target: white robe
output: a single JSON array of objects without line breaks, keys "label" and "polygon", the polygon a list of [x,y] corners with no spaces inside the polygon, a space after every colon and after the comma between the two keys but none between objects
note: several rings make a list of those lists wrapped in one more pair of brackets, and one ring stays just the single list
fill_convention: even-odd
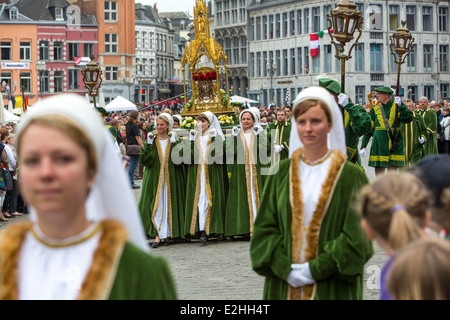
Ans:
[{"label": "white robe", "polygon": [[[167,182],[168,177],[165,176],[164,169],[162,168],[163,172],[161,184],[161,189],[158,207],[155,215],[154,220],[156,224],[156,228],[160,239],[165,239],[170,237],[170,228],[168,220],[168,205],[170,200],[168,195]],[[160,141],[162,156],[162,161],[161,167],[163,167],[165,163],[165,157],[170,155],[166,155],[165,153],[167,145],[169,142],[169,138],[164,140],[158,140]]]},{"label": "white robe", "polygon": [[[249,154],[250,173],[251,193],[252,201],[253,221],[254,222],[256,218],[258,207],[257,209],[256,198],[256,194],[254,182],[253,177],[253,172],[252,165],[253,163],[252,158]],[[255,134],[250,130],[245,133],[244,134],[248,150],[251,154],[254,151],[250,149],[251,136]],[[256,141],[256,136],[254,138]]]},{"label": "white robe", "polygon": [[201,150],[198,151],[201,152],[202,160],[200,184],[200,192],[198,204],[198,212],[199,230],[204,231],[205,229],[207,212],[208,212],[209,201],[206,188],[205,165],[208,155],[206,154],[207,150],[207,145],[209,134],[200,135],[200,140]]},{"label": "white robe", "polygon": [[[79,295],[82,284],[92,263],[94,252],[98,246],[101,232],[97,231],[94,235],[81,243],[70,245],[66,247],[54,248],[41,243],[31,232],[28,232],[23,243],[20,254],[18,277],[19,281],[18,286],[20,300],[75,300]],[[84,237],[92,232],[98,224],[93,224],[79,235],[67,239],[63,242],[73,242]],[[34,228],[41,239],[45,237],[36,226]],[[51,242],[48,238],[46,242]]]}]

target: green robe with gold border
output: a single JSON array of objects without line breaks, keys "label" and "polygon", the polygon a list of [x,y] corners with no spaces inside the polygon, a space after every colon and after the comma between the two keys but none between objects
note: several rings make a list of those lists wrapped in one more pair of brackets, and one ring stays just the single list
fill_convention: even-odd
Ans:
[{"label": "green robe with gold border", "polygon": [[[128,241],[128,235],[122,223],[111,219],[101,221],[101,234],[98,245],[93,255],[91,264],[79,292],[78,299],[83,300],[177,300],[176,290],[170,269],[164,258],[155,256],[143,251],[135,245]],[[9,226],[0,242],[0,300],[17,300],[19,296],[19,286],[18,271],[12,269],[12,265],[16,267],[20,264],[20,251],[25,238],[32,228],[32,221],[22,221]],[[54,250],[65,250],[65,248],[57,248]]]},{"label": "green robe with gold border", "polygon": [[349,160],[362,168],[361,161],[358,150],[359,138],[370,132],[372,124],[370,117],[366,110],[362,106],[355,104],[350,100],[346,107],[344,109],[344,120],[346,141],[348,161]]},{"label": "green robe with gold border", "polygon": [[404,142],[405,148],[405,155],[406,169],[410,169],[414,164],[418,162],[423,158],[424,154],[424,146],[419,142],[419,138],[422,137],[427,141],[427,132],[425,124],[423,119],[421,115],[417,113],[413,112],[413,121],[406,123],[401,123],[401,131]]},{"label": "green robe with gold border", "polygon": [[[281,161],[278,172],[268,177],[267,183],[262,193],[262,200],[254,226],[250,247],[252,267],[255,271],[266,278],[264,288],[263,299],[273,300],[320,299],[350,299],[362,299],[363,289],[364,266],[373,254],[373,246],[361,226],[361,215],[354,209],[353,200],[368,181],[366,174],[359,168],[347,160],[340,151],[333,151],[330,168],[308,228],[303,229],[303,219],[304,215],[299,170],[301,149],[295,151],[291,158]],[[286,280],[291,270],[291,264],[309,262],[310,272],[316,283],[296,289],[289,286]],[[303,238],[306,242],[303,261],[299,261]]]},{"label": "green robe with gold border", "polygon": [[420,109],[415,111],[415,113],[420,114],[423,118],[426,127],[427,133],[425,147],[425,156],[429,155],[438,154],[438,149],[437,144],[436,133],[438,128],[437,119],[437,115],[434,110],[430,108],[426,108],[426,110],[422,110]]},{"label": "green robe with gold border", "polygon": [[275,144],[285,147],[282,151],[278,153],[273,153],[272,158],[272,163],[274,163],[289,157],[289,142],[291,127],[291,123],[286,121],[279,123],[278,121],[274,121],[267,126],[267,138],[270,143],[271,148]]},{"label": "green robe with gold border", "polygon": [[[206,190],[210,204],[207,211],[205,230],[206,234],[221,237],[224,233],[224,221],[227,198],[228,176],[224,167],[223,155],[224,147],[222,138],[219,136],[207,139],[207,149],[208,158],[205,164],[205,168]],[[186,164],[187,173],[186,192],[185,217],[183,234],[188,238],[196,235],[199,231],[198,224],[198,216],[197,211],[200,191],[201,167],[203,165],[201,159],[201,150],[200,135],[197,135],[195,142],[186,140],[182,143],[188,144],[191,151],[190,164]]]},{"label": "green robe with gold border", "polygon": [[[398,109],[398,115],[396,123],[395,120],[395,105],[394,101],[391,101],[386,104],[378,104],[371,109],[369,113],[372,123],[372,128],[370,132],[363,137],[361,144],[361,148],[365,148],[367,145],[371,137],[373,136],[368,165],[372,167],[388,167],[390,166],[401,167],[405,166],[404,142],[400,132],[400,123],[410,123],[413,119],[412,113],[403,103]],[[384,123],[381,108],[383,108],[394,136],[399,134],[398,143],[398,147],[394,150],[390,150],[392,146],[392,142],[390,138],[386,127]],[[396,128],[394,132],[394,127]]]},{"label": "green robe with gold border", "polygon": [[[251,233],[253,229],[253,218],[258,212],[253,212],[252,205],[250,166],[252,167],[252,175],[255,182],[256,205],[259,207],[260,199],[260,193],[264,184],[264,178],[261,174],[261,170],[269,170],[265,161],[268,161],[267,154],[267,146],[266,133],[263,132],[258,135],[252,134],[251,147],[247,149],[246,140],[242,129],[237,136],[231,135],[227,138],[226,145],[226,150],[227,162],[231,168],[231,176],[229,180],[229,187],[225,217],[225,236],[245,235]],[[250,156],[254,159],[250,165]],[[253,149],[253,153],[248,151]],[[261,161],[261,157],[266,157]]]},{"label": "green robe with gold border", "polygon": [[172,239],[176,238],[183,237],[181,230],[183,230],[184,213],[184,195],[185,181],[183,181],[183,167],[175,165],[172,160],[171,154],[174,147],[179,141],[173,144],[169,140],[165,153],[165,162],[162,164],[162,158],[161,145],[157,136],[151,145],[145,140],[143,149],[141,151],[139,161],[144,167],[141,193],[138,205],[144,229],[149,237],[156,237],[158,232],[153,221],[157,209],[159,204],[159,193],[164,191],[160,188],[163,174],[168,182],[169,204],[168,212],[170,233]]}]

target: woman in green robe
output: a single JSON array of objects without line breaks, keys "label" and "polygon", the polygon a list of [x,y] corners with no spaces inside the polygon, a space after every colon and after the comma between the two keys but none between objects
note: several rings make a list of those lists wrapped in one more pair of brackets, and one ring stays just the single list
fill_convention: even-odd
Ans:
[{"label": "woman in green robe", "polygon": [[241,129],[234,127],[231,134],[226,142],[226,151],[227,163],[231,164],[231,173],[225,217],[225,236],[229,237],[238,236],[250,236],[253,229],[253,225],[260,203],[260,193],[262,190],[263,184],[261,172],[262,168],[267,162],[267,141],[266,134],[261,134],[263,130],[259,123],[259,111],[254,107],[243,110],[240,116]]},{"label": "woman in green robe", "polygon": [[198,130],[191,130],[189,137],[183,143],[187,145],[185,149],[190,151],[189,163],[187,167],[187,176],[184,233],[187,238],[195,237],[199,235],[201,242],[206,243],[211,236],[222,238],[224,231],[224,218],[226,203],[226,184],[225,180],[229,178],[225,175],[223,159],[223,148],[224,136],[219,124],[216,116],[211,112],[207,111],[200,114],[197,118],[197,122]]},{"label": "woman in green robe", "polygon": [[150,133],[145,143],[140,155],[140,161],[144,166],[144,170],[141,195],[138,205],[144,228],[148,236],[156,238],[151,246],[155,248],[160,245],[161,239],[164,245],[169,244],[169,239],[175,239],[180,237],[182,228],[184,206],[180,192],[177,170],[182,170],[173,163],[171,154],[174,147],[177,143],[174,132],[169,132],[172,128],[172,117],[166,113],[162,113],[156,118],[157,135]]},{"label": "woman in green robe", "polygon": [[278,171],[268,177],[261,197],[262,201],[255,222],[250,247],[252,266],[256,273],[266,277],[263,296],[264,299],[308,300],[313,299],[362,299],[364,266],[373,253],[373,249],[361,226],[361,217],[353,208],[353,200],[362,186],[369,182],[365,173],[347,159],[344,128],[341,113],[336,103],[325,89],[320,87],[311,87],[303,90],[295,100],[293,113],[295,121],[292,126],[290,141],[290,158],[281,161]]},{"label": "woman in green robe", "polygon": [[93,108],[80,96],[63,94],[39,102],[34,112],[23,115],[16,140],[23,181],[22,195],[30,206],[30,221],[22,221],[9,226],[0,240],[0,300],[46,300],[153,299],[176,299],[175,288],[169,267],[163,258],[150,255],[135,199],[110,134],[104,126]]}]

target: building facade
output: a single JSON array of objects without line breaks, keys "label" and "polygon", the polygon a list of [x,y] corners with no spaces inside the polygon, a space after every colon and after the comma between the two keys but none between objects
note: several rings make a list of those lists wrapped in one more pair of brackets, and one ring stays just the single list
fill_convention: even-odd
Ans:
[{"label": "building facade", "polygon": [[[448,15],[449,11],[449,1],[380,1],[374,0],[369,2],[355,1],[358,10],[363,13],[364,23],[361,37],[346,65],[346,91],[352,99],[360,103],[367,102],[367,96],[375,87],[383,85],[395,87],[397,80],[397,68],[389,48],[389,38],[401,24],[402,19],[407,22],[407,27],[415,38],[414,51],[403,66],[400,82],[406,96],[416,101],[422,96],[426,96],[431,100],[445,99],[450,96],[449,50],[450,38]],[[313,57],[310,53],[310,34],[328,30],[327,14],[337,5],[335,1],[250,0],[247,7],[247,20],[249,93],[248,97],[260,101],[262,105],[267,105],[272,100],[279,105],[284,105],[287,91],[292,100],[301,89],[318,83],[318,76],[325,74],[340,81],[340,61],[334,57],[336,53],[328,34],[319,39],[319,54]],[[233,54],[230,42],[225,42],[225,47],[229,54]],[[231,29],[234,24],[228,23]]]}]

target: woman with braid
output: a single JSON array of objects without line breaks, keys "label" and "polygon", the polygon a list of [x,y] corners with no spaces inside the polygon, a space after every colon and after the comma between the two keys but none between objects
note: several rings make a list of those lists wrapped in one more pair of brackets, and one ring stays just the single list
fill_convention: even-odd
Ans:
[{"label": "woman with braid", "polygon": [[430,209],[430,196],[426,188],[423,184],[417,177],[410,173],[404,172],[399,173],[389,172],[388,174],[378,177],[362,189],[361,196],[361,209],[363,218],[362,223],[364,229],[370,238],[376,241],[379,246],[384,250],[389,257],[381,271],[380,286],[380,300],[392,300],[386,288],[390,268],[396,252],[409,243],[415,240],[427,236],[424,230],[431,216]]}]

